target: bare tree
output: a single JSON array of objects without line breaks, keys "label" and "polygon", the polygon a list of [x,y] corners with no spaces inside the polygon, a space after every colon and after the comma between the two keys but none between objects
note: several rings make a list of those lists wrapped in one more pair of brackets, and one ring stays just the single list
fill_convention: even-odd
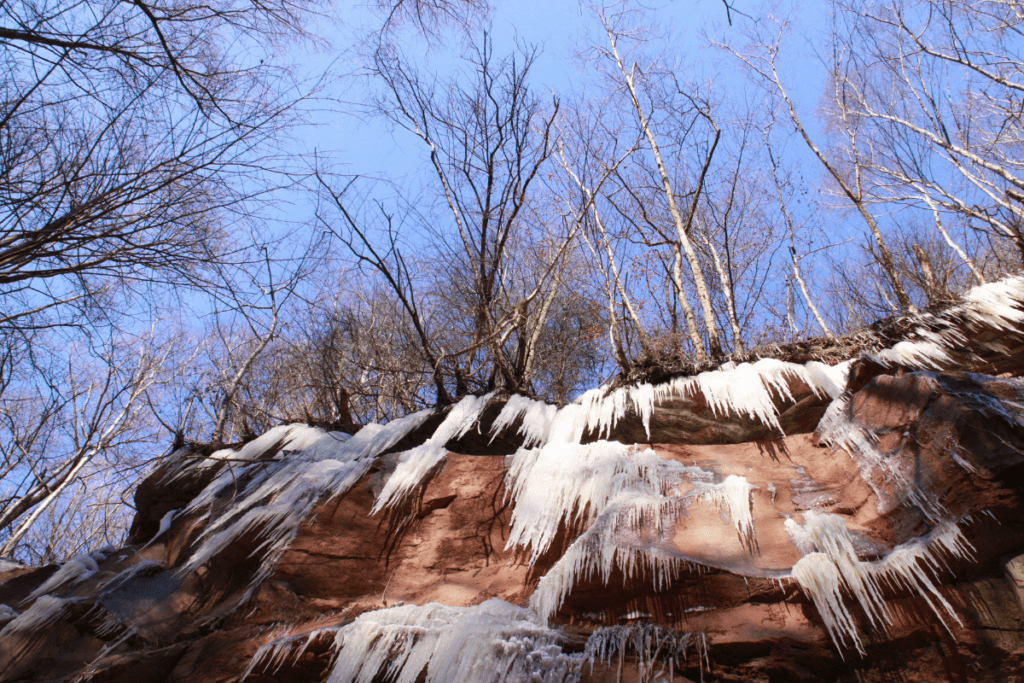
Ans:
[{"label": "bare tree", "polygon": [[[814,300],[809,290],[800,265],[801,255],[797,252],[796,241],[796,230],[784,191],[784,182],[781,177],[781,170],[773,152],[769,129],[767,126],[764,131],[765,148],[771,168],[773,183],[778,201],[780,211],[785,222],[789,238],[788,252],[789,251],[793,279],[797,284],[807,307],[811,312],[819,327],[826,337],[833,337],[832,333]],[[793,310],[791,304],[786,311]]]},{"label": "bare tree", "polygon": [[1024,88],[1024,68],[1018,44],[1024,19],[1015,3],[888,1],[869,7],[847,2],[834,2],[833,35],[841,35],[846,48],[833,62],[834,81],[844,97],[836,104],[846,119],[856,120],[873,152],[865,169],[872,175],[883,199],[913,205],[931,213],[941,237],[980,282],[984,279],[979,269],[946,227],[955,219],[970,230],[983,231],[1009,241],[1023,256],[1024,176],[1021,155],[1024,133],[1019,114],[1019,101]]},{"label": "bare tree", "polygon": [[[392,216],[382,209],[384,244],[378,249],[359,218],[352,213],[342,190],[335,190],[321,177],[321,187],[339,215],[344,232],[322,217],[323,226],[335,233],[358,259],[381,273],[413,323],[425,357],[433,368],[438,402],[450,400],[445,378],[454,380],[455,394],[501,386],[513,390],[526,390],[532,374],[539,337],[561,286],[560,266],[580,227],[551,220],[537,206],[541,173],[553,151],[553,126],[560,105],[556,97],[547,106],[529,90],[528,77],[537,52],[523,47],[506,59],[497,59],[486,31],[466,63],[469,73],[442,84],[417,72],[395,49],[377,52],[374,71],[386,92],[376,112],[418,137],[430,152],[430,165],[444,210],[429,220],[441,220],[452,229],[421,227],[444,256],[450,310],[461,310],[462,320],[454,320],[445,339],[427,329],[409,266],[399,247]],[[529,245],[543,245],[540,268],[526,267],[515,256]],[[467,320],[471,326],[462,336],[451,333],[464,328]]]},{"label": "bare tree", "polygon": [[251,225],[270,193],[293,182],[276,142],[306,88],[272,54],[303,33],[302,21],[311,6],[303,1],[244,3],[227,0],[204,3],[101,0],[93,3],[0,3],[0,283],[0,348],[9,351],[0,393],[4,469],[0,499],[0,527],[4,554],[19,552],[28,538],[39,538],[38,525],[58,508],[85,524],[106,524],[118,515],[90,515],[80,494],[86,478],[104,477],[112,468],[127,477],[159,431],[146,416],[159,386],[169,379],[165,362],[171,349],[163,342],[131,344],[131,337],[164,339],[167,300],[220,286],[222,272],[244,273],[253,260],[252,245],[238,239],[237,225]]},{"label": "bare tree", "polygon": [[170,348],[170,342],[134,341],[112,337],[105,340],[85,341],[84,347],[61,363],[47,367],[37,363],[34,372],[7,384],[0,420],[4,473],[0,481],[0,532],[3,538],[0,556],[10,558],[26,535],[47,511],[98,459],[141,440],[151,442],[152,432],[145,429],[145,394],[155,383],[167,381],[170,376],[164,372],[164,362]]},{"label": "bare tree", "polygon": [[721,356],[722,348],[709,290],[691,237],[691,233],[706,175],[714,157],[721,133],[711,114],[708,102],[686,92],[680,94],[691,104],[689,116],[706,123],[710,129],[711,140],[708,144],[686,208],[680,209],[676,191],[650,114],[656,107],[652,79],[656,77],[654,63],[641,65],[620,49],[620,44],[637,34],[637,26],[625,25],[633,16],[628,8],[611,14],[604,8],[595,9],[608,42],[606,47],[597,48],[598,55],[612,63],[613,80],[626,92],[638,128],[645,138],[656,167],[661,193],[670,217],[673,230],[670,241],[674,252],[672,278],[678,300],[684,301],[687,295],[683,280],[682,265],[685,257],[695,289],[708,341],[706,349],[691,310],[685,317],[691,342],[698,357],[703,357],[710,351],[712,356]]},{"label": "bare tree", "polygon": [[[750,46],[746,52],[726,47],[780,97],[790,121],[797,133],[837,186],[840,194],[851,203],[868,228],[874,243],[874,251],[884,274],[895,296],[898,309],[911,312],[916,310],[900,279],[893,257],[871,208],[873,197],[866,188],[865,167],[871,154],[864,152],[859,118],[850,115],[845,103],[848,96],[845,80],[833,78],[833,88],[828,101],[836,105],[836,115],[832,120],[835,130],[842,141],[839,158],[830,157],[811,136],[779,74],[778,63],[781,43],[787,27],[786,22],[774,19],[750,34]],[[843,39],[835,34],[833,44],[833,63],[842,62]],[[777,28],[773,36],[761,35],[767,27]]]}]

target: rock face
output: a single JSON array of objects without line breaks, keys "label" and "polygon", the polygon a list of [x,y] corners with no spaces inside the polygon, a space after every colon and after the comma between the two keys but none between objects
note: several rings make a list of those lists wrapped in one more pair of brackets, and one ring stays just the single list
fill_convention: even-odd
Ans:
[{"label": "rock face", "polygon": [[[1014,281],[1010,310],[985,318],[967,306],[925,326],[950,337],[945,360],[898,348],[832,368],[762,362],[674,380],[675,384],[597,393],[561,410],[519,397],[467,399],[445,414],[415,416],[348,437],[303,426],[283,427],[242,448],[208,455],[179,451],[153,471],[136,492],[137,515],[127,546],[54,566],[0,573],[0,681],[109,681],[226,682],[579,680],[598,681],[1010,681],[1024,679],[1024,383],[1018,379],[1024,282]],[[970,354],[967,338],[983,338],[983,350]]]}]

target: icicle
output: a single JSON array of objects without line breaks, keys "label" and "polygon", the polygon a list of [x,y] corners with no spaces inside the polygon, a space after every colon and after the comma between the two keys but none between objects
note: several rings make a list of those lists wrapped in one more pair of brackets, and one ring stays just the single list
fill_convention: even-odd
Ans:
[{"label": "icicle", "polygon": [[8,605],[0,603],[0,627],[4,627],[19,616],[19,613]]},{"label": "icicle", "polygon": [[550,683],[577,680],[584,660],[582,654],[564,654],[561,648],[562,637],[559,632],[537,624],[530,612],[493,598],[474,607],[451,607],[433,603],[422,606],[404,605],[362,614],[351,623],[339,629],[336,636],[337,657],[327,683],[368,683],[383,676],[396,683],[490,683],[494,681],[535,681]]},{"label": "icicle", "polygon": [[610,665],[615,655],[624,656],[627,651],[631,650],[636,658],[639,680],[671,680],[653,676],[654,665],[660,660],[671,667],[670,672],[676,666],[684,665],[691,645],[697,645],[695,634],[646,623],[596,628],[588,639],[584,649],[584,654],[592,670],[596,660]]},{"label": "icicle", "polygon": [[903,587],[924,599],[942,623],[948,628],[938,606],[959,623],[959,619],[952,607],[943,597],[928,572],[935,576],[941,568],[940,555],[968,560],[973,550],[955,523],[944,521],[926,535],[897,546],[882,559],[874,562],[859,562],[848,532],[840,517],[815,513],[805,513],[805,524],[801,526],[788,518],[784,526],[802,553],[812,549],[820,552],[809,552],[792,568],[792,575],[815,604],[837,648],[844,642],[853,643],[863,654],[863,648],[851,616],[843,603],[840,589],[843,585],[859,603],[875,628],[881,628],[893,622],[881,591],[881,582],[885,581],[896,587]]},{"label": "icicle", "polygon": [[957,307],[968,320],[1003,330],[1012,331],[1021,329],[1024,319],[1024,311],[1021,306],[1024,301],[1024,278],[1017,276],[975,287],[968,291],[963,297],[963,304]]},{"label": "icicle", "polygon": [[588,523],[604,511],[613,499],[626,491],[636,496],[651,495],[663,496],[695,474],[704,475],[702,470],[659,458],[652,450],[642,450],[615,442],[600,441],[585,445],[552,442],[540,449],[521,449],[514,455],[508,472],[507,495],[515,502],[507,547],[530,547],[530,566],[549,548],[562,523],[579,522],[586,510]]},{"label": "icicle", "polygon": [[98,571],[98,563],[87,554],[79,554],[70,559],[54,574],[28,596],[30,600],[42,596],[67,585],[76,585]]},{"label": "icicle", "polygon": [[371,515],[398,504],[403,498],[420,485],[426,475],[447,455],[446,444],[450,441],[461,437],[477,424],[479,417],[494,394],[493,392],[480,397],[467,396],[452,408],[446,418],[425,443],[400,454],[398,465],[386,482],[371,511]]},{"label": "icicle", "polygon": [[132,579],[138,576],[157,570],[161,570],[165,567],[159,562],[151,560],[143,560],[124,569],[112,578],[100,585],[97,590],[103,591],[101,598],[113,592]]},{"label": "icicle", "polygon": [[752,551],[754,546],[754,524],[752,514],[752,503],[750,499],[751,492],[756,488],[749,483],[745,477],[737,475],[730,475],[721,483],[704,487],[700,495],[701,499],[713,504],[718,504],[728,511],[742,543],[747,549]]},{"label": "icicle", "polygon": [[962,626],[961,621],[951,606],[940,593],[933,580],[927,574],[925,569],[937,575],[941,568],[939,552],[958,559],[971,559],[974,550],[955,523],[945,521],[925,536],[897,546],[882,560],[873,564],[872,570],[895,585],[901,585],[925,599],[929,606],[946,628],[950,630],[937,607],[942,606],[946,613]]},{"label": "icicle", "polygon": [[346,443],[346,451],[353,459],[360,459],[373,458],[392,447],[422,425],[429,418],[434,414],[434,409],[426,409],[391,421],[384,425],[372,424],[364,426]]},{"label": "icicle", "polygon": [[875,628],[881,628],[891,620],[875,575],[870,566],[859,561],[851,538],[841,517],[831,514],[819,514],[809,511],[804,513],[805,524],[798,530],[794,520],[787,519],[784,526],[791,537],[797,536],[800,540],[796,545],[803,548],[813,545],[814,549],[828,557],[841,576],[845,585],[860,604]]},{"label": "icicle", "polygon": [[885,367],[900,365],[911,368],[930,369],[941,369],[954,365],[954,360],[943,347],[932,341],[902,341],[889,348],[864,357],[873,360]]},{"label": "icicle", "polygon": [[850,642],[859,652],[864,653],[864,649],[852,617],[842,599],[840,588],[840,573],[836,566],[826,554],[817,552],[805,555],[792,569],[792,574],[804,592],[815,604],[829,634],[841,656],[843,652],[842,644]]},{"label": "icicle", "polygon": [[24,565],[20,564],[20,563],[5,559],[0,559],[0,573],[12,571],[18,569],[25,569]]},{"label": "icicle", "polygon": [[18,633],[26,633],[37,631],[58,621],[64,614],[67,609],[77,601],[70,599],[64,599],[43,595],[34,602],[31,607],[8,623],[0,633],[0,637]]},{"label": "icicle", "polygon": [[[850,418],[848,407],[849,396],[844,395],[831,403],[820,421],[816,432],[821,440],[834,449],[842,447],[857,465],[862,478],[872,489],[876,496],[879,513],[883,514],[903,503],[909,503],[915,506],[933,522],[940,521],[945,512],[935,496],[917,486],[907,473],[899,469],[903,459],[889,456],[876,447],[873,434],[862,427]],[[877,476],[882,476],[897,491],[895,496],[875,482]]]},{"label": "icicle", "polygon": [[491,431],[493,435],[491,441],[503,430],[508,428],[518,419],[522,420],[519,433],[525,437],[523,448],[529,448],[546,442],[552,422],[558,410],[557,406],[540,401],[535,401],[524,396],[516,394],[510,397],[492,425]]},{"label": "icicle", "polygon": [[158,531],[143,548],[144,549],[151,545],[170,529],[174,518],[179,509],[173,509],[164,514],[160,521]]},{"label": "icicle", "polygon": [[540,580],[530,600],[530,607],[543,620],[548,620],[555,614],[578,581],[598,575],[605,584],[617,566],[628,581],[639,573],[650,574],[656,590],[666,589],[683,566],[687,564],[687,560],[675,552],[643,538],[645,528],[660,538],[662,531],[673,523],[684,505],[682,498],[654,495],[642,496],[627,490],[610,502],[590,527],[572,543],[562,556]]},{"label": "icicle", "polygon": [[371,516],[396,505],[400,502],[412,491],[420,485],[426,475],[440,462],[446,457],[447,453],[445,446],[427,442],[403,453],[396,469],[385,483],[370,512]]},{"label": "icicle", "polygon": [[243,681],[257,669],[266,674],[274,675],[289,659],[298,660],[313,642],[322,636],[337,633],[337,627],[315,629],[307,633],[282,635],[274,638],[269,642],[259,647],[240,678]]}]

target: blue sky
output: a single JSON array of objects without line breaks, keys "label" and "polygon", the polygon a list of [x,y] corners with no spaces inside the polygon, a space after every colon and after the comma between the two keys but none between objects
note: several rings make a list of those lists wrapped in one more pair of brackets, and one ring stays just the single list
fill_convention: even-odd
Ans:
[{"label": "blue sky", "polygon": [[[300,56],[300,61],[314,75],[329,66],[343,77],[328,91],[338,101],[315,115],[317,126],[304,129],[300,135],[303,146],[332,154],[343,162],[348,173],[398,179],[416,174],[427,160],[421,142],[403,131],[392,132],[389,125],[357,113],[368,92],[364,83],[353,76],[359,69],[354,48],[360,32],[380,21],[378,17],[364,8],[347,14],[347,25],[326,28],[333,47],[320,53]],[[565,95],[585,84],[588,75],[573,57],[588,19],[583,16],[578,0],[498,0],[490,17],[496,55],[508,54],[516,41],[541,47],[542,53],[533,70],[533,86]],[[737,33],[726,24],[726,10],[721,0],[676,0],[649,6],[673,34],[673,48],[693,67],[717,71],[722,79],[739,70],[726,55],[709,47],[704,33],[728,38]],[[420,56],[442,76],[456,66],[461,45],[453,30],[443,34],[441,44],[427,48],[422,40],[410,32],[402,34],[404,48]],[[794,52],[789,63],[792,87],[810,115],[821,88],[821,73],[809,51]],[[801,22],[812,29],[825,19],[820,3],[811,3],[798,8]],[[737,9],[758,17],[757,3],[748,0],[732,0]],[[733,14],[734,23],[748,20]]]}]

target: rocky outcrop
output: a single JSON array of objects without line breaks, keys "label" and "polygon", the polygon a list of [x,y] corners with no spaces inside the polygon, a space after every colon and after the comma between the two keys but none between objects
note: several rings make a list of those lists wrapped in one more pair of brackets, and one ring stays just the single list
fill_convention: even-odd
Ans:
[{"label": "rocky outcrop", "polygon": [[[605,392],[563,409],[499,395],[461,403],[448,413],[423,415],[348,437],[302,426],[283,428],[241,448],[207,454],[181,450],[150,474],[135,493],[138,512],[127,546],[59,567],[9,570],[0,577],[0,668],[0,681],[224,681],[293,682],[373,680],[502,680],[496,661],[511,680],[670,681],[1012,681],[1024,670],[1024,384],[1011,361],[978,360],[996,368],[986,375],[954,369],[957,359],[915,366],[906,348],[896,355],[875,354],[824,374],[814,365],[727,366],[705,377],[672,379],[675,385]],[[977,357],[1020,347],[1017,328],[996,322]],[[946,322],[982,335],[980,318],[960,310]]]}]

